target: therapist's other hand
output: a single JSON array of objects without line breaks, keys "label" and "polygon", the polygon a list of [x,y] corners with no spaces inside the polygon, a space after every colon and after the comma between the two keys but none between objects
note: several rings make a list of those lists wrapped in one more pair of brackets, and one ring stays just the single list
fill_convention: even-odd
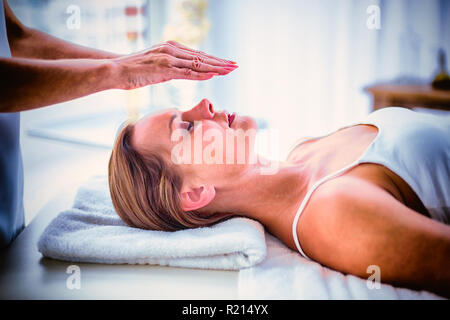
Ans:
[{"label": "therapist's other hand", "polygon": [[189,48],[173,41],[169,41],[144,51],[112,59],[117,69],[117,76],[113,81],[116,83],[115,88],[129,90],[174,79],[207,80],[217,75],[226,75],[237,68],[236,63],[231,61],[217,58]]}]

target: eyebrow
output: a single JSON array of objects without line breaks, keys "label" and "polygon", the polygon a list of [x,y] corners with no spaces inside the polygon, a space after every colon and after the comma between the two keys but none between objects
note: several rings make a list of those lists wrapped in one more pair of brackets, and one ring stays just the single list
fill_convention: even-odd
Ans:
[{"label": "eyebrow", "polygon": [[169,137],[171,136],[172,132],[172,125],[173,121],[177,115],[177,113],[173,113],[170,119],[168,124],[169,132]]}]

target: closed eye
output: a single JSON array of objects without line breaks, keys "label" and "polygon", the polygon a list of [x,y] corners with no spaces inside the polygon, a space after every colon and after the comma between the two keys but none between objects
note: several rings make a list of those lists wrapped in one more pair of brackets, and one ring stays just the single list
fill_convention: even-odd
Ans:
[{"label": "closed eye", "polygon": [[181,122],[181,127],[189,131],[191,131],[193,127],[193,122],[188,121],[185,121]]}]

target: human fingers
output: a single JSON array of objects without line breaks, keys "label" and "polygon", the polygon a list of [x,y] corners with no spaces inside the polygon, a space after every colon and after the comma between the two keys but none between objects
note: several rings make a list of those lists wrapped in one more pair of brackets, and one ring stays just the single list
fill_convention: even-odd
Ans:
[{"label": "human fingers", "polygon": [[186,52],[196,55],[202,56],[205,58],[213,59],[214,60],[227,64],[236,64],[236,62],[229,60],[218,58],[211,55],[209,55],[201,51],[196,50],[183,45],[177,42],[173,41],[167,41],[167,45],[168,44]]},{"label": "human fingers", "polygon": [[192,60],[196,58],[202,62],[210,65],[232,67],[238,67],[235,63],[228,62],[225,60],[214,57],[209,57],[203,54],[199,51],[193,50],[192,49],[188,50],[182,49],[174,45],[169,42],[166,42],[152,47],[152,51],[160,53],[168,54],[178,58],[188,60]]},{"label": "human fingers", "polygon": [[222,67],[235,68],[239,67],[235,64],[229,63],[221,61],[216,59],[210,58],[200,55],[199,55],[176,48],[173,52],[172,55],[177,58],[187,60],[192,62],[195,58],[196,59],[203,63],[208,65]]},{"label": "human fingers", "polygon": [[172,65],[181,68],[189,68],[197,72],[210,72],[217,73],[221,75],[225,75],[236,69],[236,67],[222,66],[218,66],[207,64],[202,58],[198,57],[194,57],[194,59],[190,60],[181,59],[177,58],[172,58]]},{"label": "human fingers", "polygon": [[171,74],[173,79],[177,79],[198,80],[206,80],[210,79],[215,76],[219,74],[218,73],[210,72],[199,72],[195,71],[190,68],[171,67]]}]

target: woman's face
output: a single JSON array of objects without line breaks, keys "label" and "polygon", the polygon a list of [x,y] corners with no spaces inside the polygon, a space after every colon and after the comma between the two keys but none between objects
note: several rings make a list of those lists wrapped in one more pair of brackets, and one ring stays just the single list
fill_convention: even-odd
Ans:
[{"label": "woman's face", "polygon": [[187,111],[183,112],[173,109],[151,114],[138,121],[135,125],[131,143],[138,152],[155,152],[164,157],[166,161],[176,165],[184,181],[193,181],[197,183],[207,183],[219,187],[237,175],[255,160],[254,143],[257,127],[256,122],[250,117],[227,114],[225,111],[215,111],[211,102],[204,98],[199,104]]}]

